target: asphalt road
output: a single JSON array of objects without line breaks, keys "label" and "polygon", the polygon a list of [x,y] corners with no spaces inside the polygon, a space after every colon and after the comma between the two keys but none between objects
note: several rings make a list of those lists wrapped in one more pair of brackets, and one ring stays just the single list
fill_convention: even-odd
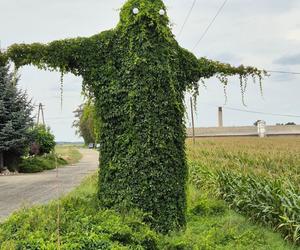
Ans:
[{"label": "asphalt road", "polygon": [[25,206],[27,207],[36,204],[44,204],[53,199],[58,198],[58,191],[57,187],[59,182],[59,195],[61,196],[71,191],[74,187],[78,186],[84,177],[96,171],[98,167],[98,152],[93,150],[85,149],[80,149],[81,153],[83,154],[83,158],[77,164],[60,168],[58,170],[58,179],[56,170],[45,171],[45,172],[34,174],[23,174],[12,176],[0,176],[0,221],[2,221],[6,218],[13,212],[18,209]]}]

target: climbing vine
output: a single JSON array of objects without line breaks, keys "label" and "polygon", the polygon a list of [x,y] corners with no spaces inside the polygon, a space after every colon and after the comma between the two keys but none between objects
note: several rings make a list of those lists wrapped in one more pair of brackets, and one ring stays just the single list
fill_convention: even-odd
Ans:
[{"label": "climbing vine", "polygon": [[69,72],[83,77],[83,90],[94,98],[99,124],[101,150],[99,184],[99,199],[103,206],[123,210],[137,208],[141,209],[149,215],[145,219],[157,230],[164,233],[185,227],[187,166],[185,153],[184,96],[185,91],[191,91],[197,96],[200,81],[216,76],[224,85],[225,97],[229,76],[240,75],[242,97],[246,89],[248,78],[258,76],[260,83],[265,72],[253,67],[237,67],[203,58],[198,59],[191,53],[179,46],[171,32],[165,6],[161,0],[128,0],[121,9],[120,21],[116,28],[87,38],[66,39],[45,44],[16,44],[9,47],[4,57],[10,58],[18,68],[29,63],[43,69],[58,70],[64,73]]}]

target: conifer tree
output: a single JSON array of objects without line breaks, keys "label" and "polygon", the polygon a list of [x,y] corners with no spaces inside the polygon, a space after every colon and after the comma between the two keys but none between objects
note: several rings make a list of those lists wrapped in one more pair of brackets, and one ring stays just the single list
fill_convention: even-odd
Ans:
[{"label": "conifer tree", "polygon": [[29,142],[29,129],[32,125],[33,120],[31,115],[33,107],[25,92],[18,90],[16,85],[17,81],[14,78],[12,73],[9,73],[9,66],[0,51],[0,171],[5,166],[11,167],[14,162],[24,154]]}]

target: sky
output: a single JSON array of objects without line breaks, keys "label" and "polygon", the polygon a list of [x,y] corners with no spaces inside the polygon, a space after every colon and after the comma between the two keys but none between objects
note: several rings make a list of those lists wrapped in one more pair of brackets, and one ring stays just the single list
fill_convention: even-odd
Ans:
[{"label": "sky", "polygon": [[[229,63],[233,65],[249,65],[268,70],[300,72],[300,0],[228,0],[222,11],[199,44],[192,52],[198,57],[204,57]],[[0,0],[0,31],[1,49],[6,48],[14,43],[48,42],[66,38],[90,36],[115,27],[119,20],[119,9],[124,4],[124,0],[13,0]],[[300,124],[300,117],[288,117],[276,115],[267,115],[236,111],[226,108],[232,108],[276,114],[300,116],[300,75],[272,73],[269,77],[263,80],[263,97],[260,93],[258,84],[249,84],[245,98],[247,107],[242,104],[238,77],[230,78],[228,90],[228,103],[224,104],[224,95],[222,86],[215,77],[206,82],[206,87],[201,87],[197,102],[197,106],[195,118],[195,126],[200,127],[217,126],[217,106],[224,106],[224,126],[252,125],[258,119],[264,120],[269,124],[293,122]],[[36,105],[41,102],[44,106],[45,120],[55,135],[57,141],[81,141],[82,139],[76,136],[72,123],[74,119],[73,110],[82,103],[84,98],[81,94],[81,78],[70,75],[64,76],[63,105],[62,110],[60,103],[60,73],[43,71],[37,69],[31,66],[25,66],[19,72],[20,76],[19,87],[26,90]],[[194,0],[165,0],[173,32],[180,45],[191,51],[225,0],[198,0],[181,34],[179,32]],[[190,126],[189,94],[186,98],[187,116],[187,126]]]}]

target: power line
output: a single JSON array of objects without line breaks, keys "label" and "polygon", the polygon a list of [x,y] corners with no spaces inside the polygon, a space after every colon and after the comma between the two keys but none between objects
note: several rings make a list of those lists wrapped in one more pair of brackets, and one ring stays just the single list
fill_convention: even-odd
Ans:
[{"label": "power line", "polygon": [[289,74],[300,75],[300,72],[294,72],[288,71],[284,71],[270,70],[265,70],[270,73],[274,73]]},{"label": "power line", "polygon": [[[243,112],[248,113],[261,114],[265,115],[278,116],[294,118],[300,118],[300,115],[288,114],[271,113],[258,111],[250,110],[241,109],[232,107],[229,107],[223,106],[224,109],[235,111]],[[214,107],[221,107],[218,105],[212,104],[204,102],[198,102],[204,105],[206,105]]]},{"label": "power line", "polygon": [[223,9],[226,4],[228,0],[225,0],[221,6],[218,10],[216,14],[212,20],[209,24],[200,38],[197,42],[196,44],[192,50],[193,51],[194,51],[203,39],[209,30],[211,26],[212,26],[216,19]]},{"label": "power line", "polygon": [[190,9],[186,17],[179,33],[178,32],[178,37],[181,35],[188,20],[192,12],[197,0],[194,0]]},{"label": "power line", "polygon": [[286,114],[270,113],[257,111],[247,110],[240,109],[236,108],[228,107],[222,107],[225,109],[236,111],[250,113],[261,114],[275,116],[289,117],[294,118],[300,118],[300,115],[294,115]]}]

